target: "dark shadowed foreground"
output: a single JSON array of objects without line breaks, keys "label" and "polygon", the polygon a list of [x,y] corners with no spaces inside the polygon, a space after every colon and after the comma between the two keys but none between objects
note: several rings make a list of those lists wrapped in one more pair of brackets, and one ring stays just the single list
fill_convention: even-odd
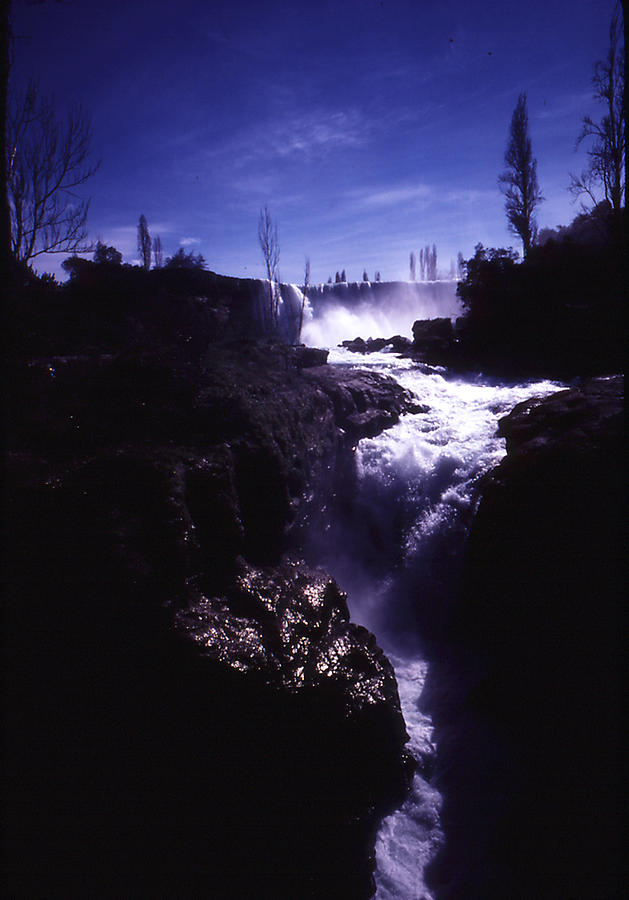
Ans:
[{"label": "dark shadowed foreground", "polygon": [[202,362],[156,354],[90,355],[15,360],[9,368],[8,540],[5,642],[8,682],[6,717],[5,887],[11,897],[65,896],[368,897],[372,890],[373,848],[378,821],[405,797],[411,769],[393,669],[369,632],[350,623],[344,596],[330,577],[282,558],[286,530],[299,522],[317,485],[331,486],[351,459],[351,441],[392,424],[409,405],[408,393],[384,376],[326,372],[325,353],[248,342],[213,347]]}]

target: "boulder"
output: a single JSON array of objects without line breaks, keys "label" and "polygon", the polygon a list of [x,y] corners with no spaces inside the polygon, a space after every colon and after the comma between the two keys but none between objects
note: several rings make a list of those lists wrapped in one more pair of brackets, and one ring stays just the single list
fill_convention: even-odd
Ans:
[{"label": "boulder", "polygon": [[361,437],[372,436],[395,424],[403,413],[417,410],[413,395],[403,388],[393,379],[388,376],[365,370],[346,371],[341,368],[322,367],[310,369],[302,374],[304,379],[317,386],[332,401],[336,423],[353,441]]},{"label": "boulder", "polygon": [[294,348],[294,361],[297,368],[300,369],[323,365],[327,362],[329,351],[325,349],[314,348],[300,345]]},{"label": "boulder", "polygon": [[452,340],[453,332],[452,322],[450,318],[435,318],[427,320],[419,320],[415,321],[412,327],[413,339],[415,345],[420,345],[426,342],[439,342]]},{"label": "boulder", "polygon": [[368,338],[367,341],[359,337],[352,340],[346,340],[341,343],[341,346],[346,348],[352,352],[363,353],[368,353],[377,352],[389,347],[395,352],[402,353],[406,353],[411,346],[411,340],[398,334],[387,339],[383,338]]},{"label": "boulder", "polygon": [[412,341],[407,337],[400,335],[394,335],[387,340],[386,344],[391,347],[392,352],[407,355],[412,346]]},{"label": "boulder", "polygon": [[367,345],[364,339],[357,337],[352,340],[346,340],[342,341],[341,346],[346,348],[352,352],[356,352],[363,353],[367,352]]}]

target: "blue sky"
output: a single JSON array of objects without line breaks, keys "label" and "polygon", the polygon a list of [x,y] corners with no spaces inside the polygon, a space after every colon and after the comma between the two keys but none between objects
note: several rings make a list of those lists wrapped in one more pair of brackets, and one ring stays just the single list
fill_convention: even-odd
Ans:
[{"label": "blue sky", "polygon": [[[224,274],[257,277],[264,273],[256,232],[260,208],[267,203],[279,230],[281,280],[301,281],[305,255],[310,256],[313,282],[345,269],[350,280],[379,269],[384,281],[408,277],[409,252],[435,242],[441,269],[447,272],[458,251],[469,257],[478,241],[490,246],[520,245],[507,229],[498,183],[513,108],[521,91],[527,92],[531,136],[544,201],[538,215],[539,227],[567,224],[579,210],[568,193],[569,172],[581,170],[585,154],[574,150],[583,114],[601,115],[590,94],[594,62],[604,57],[614,0],[484,0],[320,0],[316,2],[164,0],[92,2],[88,0],[13,0],[13,28],[16,40],[11,87],[20,89],[31,75],[40,79],[44,93],[54,94],[59,112],[79,100],[92,116],[94,158],[101,158],[101,168],[85,188],[92,200],[88,222],[90,237],[118,247],[129,263],[137,259],[136,226],[142,212],[152,235],[160,234],[167,256],[182,246],[203,254],[210,269]],[[38,262],[38,269],[59,272],[62,255]]]}]

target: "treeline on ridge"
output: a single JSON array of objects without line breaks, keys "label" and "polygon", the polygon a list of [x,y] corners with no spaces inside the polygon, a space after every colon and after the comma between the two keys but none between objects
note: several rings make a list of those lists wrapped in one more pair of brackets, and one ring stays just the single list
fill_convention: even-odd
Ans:
[{"label": "treeline on ridge", "polygon": [[506,373],[528,372],[562,376],[574,373],[602,373],[622,370],[625,317],[626,272],[626,253],[624,249],[624,222],[619,222],[602,203],[594,214],[581,214],[567,227],[542,232],[523,260],[510,248],[486,248],[478,243],[473,257],[464,263],[465,276],[456,288],[466,315],[458,321],[460,354],[482,366]]}]

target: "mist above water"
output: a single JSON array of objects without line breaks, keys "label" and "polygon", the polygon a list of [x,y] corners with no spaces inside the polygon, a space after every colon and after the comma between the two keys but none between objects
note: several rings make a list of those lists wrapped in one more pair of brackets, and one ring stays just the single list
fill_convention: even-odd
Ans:
[{"label": "mist above water", "polygon": [[331,348],[337,346],[344,340],[350,340],[359,336],[365,339],[380,337],[388,338],[398,334],[412,338],[412,324],[418,319],[460,316],[462,311],[460,301],[456,294],[456,281],[435,281],[431,282],[366,282],[317,285],[309,288],[301,339],[308,345]]}]

